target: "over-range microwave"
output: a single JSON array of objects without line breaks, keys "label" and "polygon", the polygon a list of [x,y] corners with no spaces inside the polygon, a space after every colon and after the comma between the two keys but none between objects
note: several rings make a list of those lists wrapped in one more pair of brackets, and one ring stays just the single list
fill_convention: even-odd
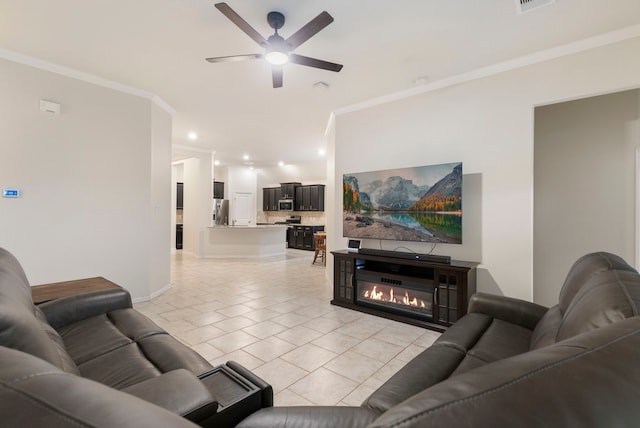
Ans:
[{"label": "over-range microwave", "polygon": [[281,211],[294,211],[294,201],[291,199],[282,199],[278,201],[278,210]]}]

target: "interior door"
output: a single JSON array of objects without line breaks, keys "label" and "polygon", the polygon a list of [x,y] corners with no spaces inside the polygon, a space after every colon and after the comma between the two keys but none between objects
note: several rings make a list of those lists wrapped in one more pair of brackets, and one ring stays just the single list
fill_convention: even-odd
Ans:
[{"label": "interior door", "polygon": [[253,193],[238,192],[234,192],[234,225],[239,226],[246,226],[252,224],[253,214],[253,208],[252,204],[253,198]]}]

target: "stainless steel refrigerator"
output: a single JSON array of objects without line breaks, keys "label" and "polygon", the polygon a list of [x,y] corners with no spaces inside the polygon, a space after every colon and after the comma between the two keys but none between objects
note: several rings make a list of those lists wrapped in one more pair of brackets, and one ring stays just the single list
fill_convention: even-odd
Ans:
[{"label": "stainless steel refrigerator", "polygon": [[213,210],[213,221],[214,225],[229,225],[229,200],[223,199],[214,199]]}]

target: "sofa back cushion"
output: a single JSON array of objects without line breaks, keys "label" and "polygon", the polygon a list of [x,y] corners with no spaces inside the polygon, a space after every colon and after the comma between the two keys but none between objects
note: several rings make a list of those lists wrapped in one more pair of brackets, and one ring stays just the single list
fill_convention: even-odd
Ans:
[{"label": "sofa back cushion", "polygon": [[0,345],[25,352],[40,358],[52,364],[65,371],[78,374],[78,370],[66,351],[62,340],[56,331],[46,322],[46,318],[32,302],[31,289],[23,269],[15,257],[7,251],[0,247]]},{"label": "sofa back cushion", "polygon": [[619,257],[609,253],[599,252],[585,255],[575,262],[568,274],[560,294],[559,304],[551,308],[543,317],[535,328],[531,341],[531,348],[536,349],[612,323],[637,315],[640,304],[640,274]]}]

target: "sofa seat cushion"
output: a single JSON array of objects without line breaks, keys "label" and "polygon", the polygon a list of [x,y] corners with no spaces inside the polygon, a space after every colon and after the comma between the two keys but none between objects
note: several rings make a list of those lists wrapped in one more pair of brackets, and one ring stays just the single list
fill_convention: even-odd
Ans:
[{"label": "sofa seat cushion", "polygon": [[71,324],[60,329],[59,332],[64,341],[67,351],[71,356],[77,365],[81,365],[87,362],[117,349],[133,343],[133,340],[125,335],[113,325],[106,313],[95,317],[90,318]]},{"label": "sofa seat cushion", "polygon": [[379,411],[384,412],[416,394],[452,376],[492,362],[523,353],[528,351],[531,338],[531,330],[502,321],[480,313],[471,313],[462,318],[441,335],[433,345],[418,355],[364,401],[363,406]]},{"label": "sofa seat cushion", "polygon": [[172,370],[185,369],[197,375],[209,370],[213,367],[203,358],[192,350],[175,339],[146,317],[133,309],[121,309],[79,321],[60,328],[59,332],[68,353],[76,364],[81,375],[88,378],[118,389],[122,389]]},{"label": "sofa seat cushion", "polygon": [[130,394],[118,391],[87,379],[61,371],[43,360],[29,354],[0,346],[0,413],[3,427],[45,427],[49,428],[64,427],[88,427],[101,428],[124,427],[150,428],[169,427],[198,427],[185,418]]},{"label": "sofa seat cushion", "polygon": [[81,376],[101,383],[116,389],[123,389],[158,376],[162,374],[145,356],[138,347],[136,343],[130,343],[77,365]]},{"label": "sofa seat cushion", "polygon": [[470,322],[474,323],[476,318],[483,318],[483,324],[486,324],[486,328],[473,344],[467,344],[464,357],[452,375],[456,375],[486,364],[526,352],[529,350],[532,331],[523,327],[500,320],[488,317],[482,314],[468,314],[473,316],[466,317],[460,327]]}]

